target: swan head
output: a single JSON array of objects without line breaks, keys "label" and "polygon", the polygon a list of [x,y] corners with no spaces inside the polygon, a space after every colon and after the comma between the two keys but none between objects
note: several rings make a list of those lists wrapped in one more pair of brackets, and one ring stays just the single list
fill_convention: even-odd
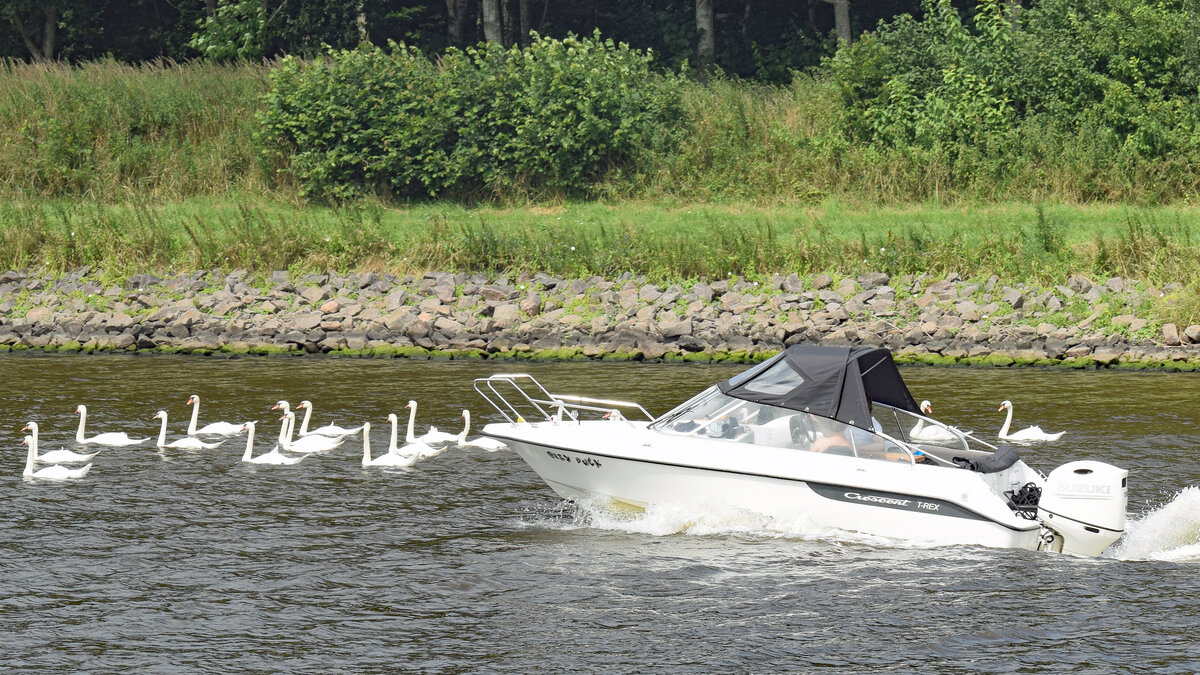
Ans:
[{"label": "swan head", "polygon": [[160,410],[154,415],[154,419],[161,419],[165,420],[167,418],[167,414],[166,411]]},{"label": "swan head", "polygon": [[371,426],[369,422],[365,422],[362,426],[362,432],[365,438],[370,432]]},{"label": "swan head", "polygon": [[1004,400],[1000,405],[997,411],[1002,411],[1007,409],[1011,409],[1012,405],[1009,400]]},{"label": "swan head", "polygon": [[919,406],[920,411],[928,415],[932,413],[932,407],[931,403],[927,400],[922,400]]},{"label": "swan head", "polygon": [[406,405],[405,407],[406,409],[411,408],[416,408],[417,404],[415,400],[409,400]]},{"label": "swan head", "polygon": [[248,431],[253,432],[256,425],[256,421],[250,421],[245,423],[242,427],[240,431]]},{"label": "swan head", "polygon": [[307,400],[303,400],[296,408],[298,410],[302,409],[311,408],[312,406],[311,402]]},{"label": "swan head", "polygon": [[86,412],[86,406],[83,404],[79,404],[76,409],[74,414],[85,414]]},{"label": "swan head", "polygon": [[397,415],[393,413],[389,413],[387,417],[387,420],[392,423],[394,423],[398,421]]},{"label": "swan head", "polygon": [[460,416],[461,418],[469,420],[470,418],[470,414],[468,409],[463,409],[463,410]]},{"label": "swan head", "polygon": [[283,410],[285,414],[289,409],[289,405],[287,401],[281,400],[272,406],[271,410]]},{"label": "swan head", "polygon": [[38,430],[38,426],[36,422],[30,422],[24,427],[23,427],[21,431],[30,431],[35,434],[36,434]]},{"label": "swan head", "polygon": [[199,396],[194,394],[189,396],[189,398],[187,401],[187,405],[192,405],[199,402]]},{"label": "swan head", "polygon": [[21,440],[21,445],[25,445],[27,446],[32,445],[33,441],[33,437],[31,436],[26,436]]}]

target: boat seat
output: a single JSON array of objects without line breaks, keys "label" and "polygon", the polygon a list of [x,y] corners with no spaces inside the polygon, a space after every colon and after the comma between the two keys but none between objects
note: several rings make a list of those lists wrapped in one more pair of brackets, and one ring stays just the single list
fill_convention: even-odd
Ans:
[{"label": "boat seat", "polygon": [[797,426],[803,424],[801,415],[794,414],[779,417],[762,424],[752,426],[755,444],[777,447],[796,447],[800,445],[795,440],[793,433]]},{"label": "boat seat", "polygon": [[953,462],[962,468],[981,473],[995,473],[1006,469],[1012,466],[1020,459],[1018,451],[1014,446],[1000,444],[995,452],[973,459],[959,456],[953,457]]}]

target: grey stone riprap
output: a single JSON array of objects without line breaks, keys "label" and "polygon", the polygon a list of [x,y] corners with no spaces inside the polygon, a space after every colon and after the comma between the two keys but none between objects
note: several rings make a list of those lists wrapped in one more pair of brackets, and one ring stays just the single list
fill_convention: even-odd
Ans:
[{"label": "grey stone riprap", "polygon": [[29,271],[0,271],[0,346],[115,350],[164,349],[191,351],[270,349],[314,353],[419,347],[428,350],[472,350],[486,354],[571,349],[591,358],[614,354],[646,359],[776,351],[796,343],[882,346],[903,354],[954,359],[994,357],[997,363],[1088,359],[1102,365],[1144,360],[1165,362],[1200,361],[1200,325],[1157,324],[1137,312],[1151,300],[1179,288],[1156,289],[1128,279],[1091,280],[1077,274],[1049,288],[1007,283],[994,276],[984,279],[867,273],[854,277],[778,275],[759,282],[736,278],[667,286],[625,273],[617,278],[563,279],[545,275],[494,276],[440,273],[400,277],[380,273],[291,275],[281,270],[262,275],[211,270],[167,278],[141,273],[116,286],[91,277],[86,268],[57,278]]}]

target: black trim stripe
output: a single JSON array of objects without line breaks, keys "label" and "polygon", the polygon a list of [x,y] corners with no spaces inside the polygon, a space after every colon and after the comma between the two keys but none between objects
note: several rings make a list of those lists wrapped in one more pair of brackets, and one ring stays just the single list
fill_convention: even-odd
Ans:
[{"label": "black trim stripe", "polygon": [[[620,460],[687,469],[731,474],[801,483],[806,485],[821,497],[831,498],[825,491],[847,491],[867,492],[867,490],[850,486],[817,482],[781,476],[660,461],[627,457],[593,452],[542,443],[491,433],[485,435],[503,441],[524,444],[557,451],[569,452],[608,459]],[[900,493],[886,493],[892,497],[933,501],[961,510],[965,514],[948,517],[970,518],[993,523],[1017,532],[1026,532],[1040,529],[1040,524],[1025,528],[1016,527],[996,520],[960,504],[942,501],[916,495]],[[837,501],[850,501],[845,498]]]},{"label": "black trim stripe", "polygon": [[1116,530],[1080,520],[1076,518],[1069,517],[1041,507],[1038,508],[1040,510],[1059,518],[1080,524],[1087,527],[1091,527],[1108,532],[1116,534],[1120,534],[1125,532],[1126,529]]}]

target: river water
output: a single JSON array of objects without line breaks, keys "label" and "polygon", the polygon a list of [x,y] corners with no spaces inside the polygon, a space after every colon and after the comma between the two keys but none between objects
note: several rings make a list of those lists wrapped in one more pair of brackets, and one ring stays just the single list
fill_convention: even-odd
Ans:
[{"label": "river water", "polygon": [[1200,377],[1186,374],[903,368],[914,396],[932,400],[936,417],[988,436],[1001,426],[1000,400],[1013,400],[1016,425],[1067,431],[1061,442],[1022,452],[1027,462],[1045,472],[1071,459],[1096,458],[1130,469],[1130,529],[1101,559],[972,547],[921,547],[738,514],[655,511],[633,518],[565,504],[513,453],[453,450],[404,470],[362,469],[359,440],[293,466],[254,466],[240,462],[244,436],[209,451],[158,451],[148,446],[104,450],[85,479],[63,482],[23,481],[22,425],[39,421],[42,451],[73,446],[76,404],[88,404],[88,431],[157,435],[156,410],[168,411],[170,439],[184,434],[191,393],[202,397],[201,422],[259,420],[258,452],[267,450],[278,428],[276,400],[313,401],[315,424],[372,422],[375,453],[387,448],[386,415],[418,400],[418,425],[458,431],[462,407],[471,408],[476,425],[499,419],[470,388],[472,378],[498,372],[529,371],[555,392],[638,400],[656,415],[741,366],[590,363],[535,364],[299,358],[1,354],[0,445],[7,478],[0,477],[0,661],[3,671],[266,672],[638,672],[1195,672],[1200,669],[1200,489]]}]

